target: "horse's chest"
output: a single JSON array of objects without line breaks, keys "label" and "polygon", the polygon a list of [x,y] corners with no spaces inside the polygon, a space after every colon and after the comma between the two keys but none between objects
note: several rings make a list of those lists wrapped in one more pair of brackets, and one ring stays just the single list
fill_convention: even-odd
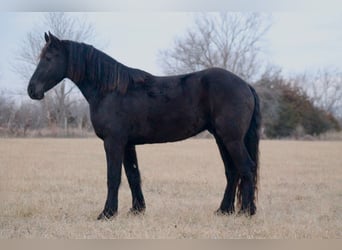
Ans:
[{"label": "horse's chest", "polygon": [[91,119],[94,130],[97,136],[103,139],[103,138],[114,133],[112,132],[118,130],[118,127],[120,123],[120,121],[115,115],[115,110],[111,109],[98,109],[94,110],[91,110]]}]

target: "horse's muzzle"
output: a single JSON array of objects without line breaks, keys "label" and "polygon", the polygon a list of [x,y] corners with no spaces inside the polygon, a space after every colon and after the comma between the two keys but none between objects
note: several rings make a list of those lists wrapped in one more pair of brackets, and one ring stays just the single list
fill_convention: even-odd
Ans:
[{"label": "horse's muzzle", "polygon": [[34,85],[30,84],[29,85],[27,91],[30,98],[36,100],[40,100],[44,98],[44,92],[42,90],[40,91],[37,90]]}]

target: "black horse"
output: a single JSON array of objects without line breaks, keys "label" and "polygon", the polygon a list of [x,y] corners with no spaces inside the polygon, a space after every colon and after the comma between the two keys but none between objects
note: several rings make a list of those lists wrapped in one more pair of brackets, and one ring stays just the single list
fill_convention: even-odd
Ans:
[{"label": "black horse", "polygon": [[141,187],[141,181],[136,154],[135,145],[141,144],[171,142],[185,139],[207,130],[215,137],[225,168],[227,184],[222,202],[217,212],[221,214],[230,214],[234,212],[235,195],[241,212],[251,216],[256,212],[255,199],[257,190],[259,133],[261,120],[258,96],[253,88],[237,76],[223,69],[213,68],[189,74],[165,77],[157,77],[141,70],[128,67],[118,62],[102,52],[87,44],[66,40],[60,40],[51,34],[45,34],[46,44],[42,50],[39,63],[28,85],[28,94],[33,99],[42,100],[45,92],[51,89],[63,79],[68,78],[75,83],[89,103],[91,119],[96,135],[104,141],[107,163],[107,179],[108,193],[103,212],[99,215],[98,219],[110,218],[117,213],[118,203],[118,192],[121,179],[122,163],[124,167],[132,194],[132,213],[140,213],[145,211],[145,202]]}]

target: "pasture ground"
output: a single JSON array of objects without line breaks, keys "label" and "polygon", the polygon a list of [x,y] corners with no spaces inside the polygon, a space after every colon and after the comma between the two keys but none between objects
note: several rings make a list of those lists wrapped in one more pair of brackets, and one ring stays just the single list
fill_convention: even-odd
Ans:
[{"label": "pasture ground", "polygon": [[0,139],[0,238],[285,238],[289,239],[318,238],[342,238],[342,142],[261,141],[261,169],[257,215],[251,218],[240,216],[215,216],[214,212],[220,204],[226,184],[223,165],[214,141],[209,139],[192,139],[178,143],[138,146],[137,148],[147,208],[145,215],[135,216],[127,214],[131,204],[130,192],[125,175],[123,175],[119,198],[119,214],[114,220],[100,222],[95,219],[104,206],[106,194],[106,173],[105,158],[102,143],[97,139]]}]

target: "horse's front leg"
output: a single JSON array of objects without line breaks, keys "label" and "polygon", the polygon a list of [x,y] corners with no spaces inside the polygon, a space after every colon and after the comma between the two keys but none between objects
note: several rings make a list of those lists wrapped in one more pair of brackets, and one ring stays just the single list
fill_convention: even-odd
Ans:
[{"label": "horse's front leg", "polygon": [[144,212],[145,210],[145,203],[143,194],[141,188],[141,179],[138,166],[138,162],[135,147],[134,145],[127,145],[125,149],[124,158],[124,166],[128,181],[132,194],[132,207],[130,211],[131,213],[135,214],[139,214]]},{"label": "horse's front leg", "polygon": [[117,214],[118,206],[118,192],[121,180],[122,163],[124,152],[125,143],[121,140],[119,140],[112,138],[106,138],[104,141],[104,146],[106,154],[107,164],[107,187],[108,189],[107,198],[103,212],[98,216],[98,220],[105,219],[109,219]]}]

